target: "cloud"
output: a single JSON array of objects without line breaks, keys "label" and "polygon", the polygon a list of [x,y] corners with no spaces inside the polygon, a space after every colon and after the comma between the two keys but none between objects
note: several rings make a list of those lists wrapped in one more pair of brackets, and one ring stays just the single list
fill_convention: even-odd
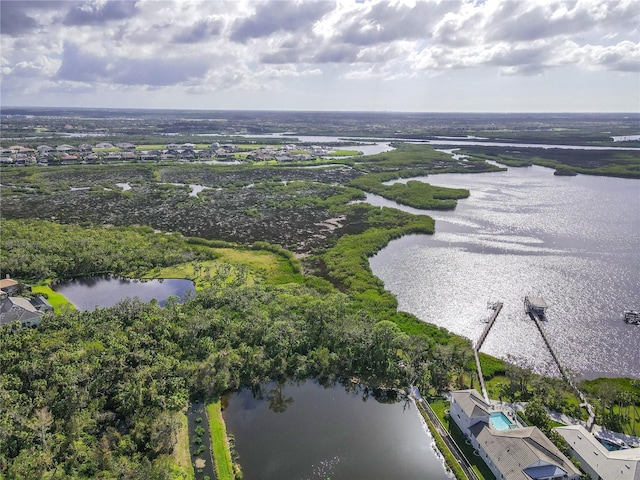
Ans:
[{"label": "cloud", "polygon": [[244,43],[251,39],[262,38],[281,31],[296,31],[304,29],[310,31],[313,24],[334,8],[334,3],[326,1],[304,1],[300,2],[272,0],[267,2],[259,4],[252,16],[236,20],[230,39],[236,42]]},{"label": "cloud", "polygon": [[61,65],[56,75],[58,79],[63,80],[81,82],[87,82],[102,81],[107,75],[107,63],[105,59],[83,52],[75,45],[71,43],[65,43],[63,52]]},{"label": "cloud", "polygon": [[227,91],[286,92],[297,78],[295,87],[304,92],[303,81],[317,79],[317,86],[331,82],[333,91],[363,83],[385,82],[385,88],[411,79],[415,86],[446,74],[468,75],[469,81],[481,70],[487,79],[508,76],[514,81],[520,76],[540,75],[541,81],[564,71],[579,72],[596,77],[589,72],[611,72],[611,78],[628,77],[639,67],[640,9],[635,0],[228,0],[70,0],[58,1],[0,0],[3,90],[5,99],[46,88],[53,93],[57,82],[65,92],[75,83],[81,91],[87,84],[107,92],[126,92],[133,97],[151,89],[206,94]]},{"label": "cloud", "polygon": [[172,38],[175,43],[182,43],[186,44],[199,43],[212,37],[219,35],[223,26],[222,20],[210,19],[203,19],[192,24],[186,27]]},{"label": "cloud", "polygon": [[116,20],[123,20],[135,16],[138,12],[137,0],[109,0],[103,3],[99,3],[95,1],[85,2],[78,5],[74,5],[67,13],[63,21],[63,25],[72,26],[99,25]]},{"label": "cloud", "polygon": [[404,4],[393,4],[389,2],[380,2],[373,5],[369,11],[364,11],[350,19],[346,19],[345,26],[339,35],[340,41],[357,45],[370,45],[397,40],[407,40],[426,39],[432,36],[432,26],[445,14],[460,7],[461,2],[457,0],[450,0],[439,2],[417,2],[412,6]]},{"label": "cloud", "polygon": [[61,80],[80,82],[110,83],[124,85],[166,86],[179,84],[195,78],[202,77],[209,68],[207,62],[203,62],[201,58],[180,57],[172,58],[165,57],[161,58],[110,58],[97,56],[81,51],[79,47],[68,42],[64,48],[61,65],[57,73],[57,78]]},{"label": "cloud", "polygon": [[37,10],[47,10],[57,8],[61,6],[66,7],[64,2],[36,1],[12,1],[2,0],[0,3],[0,31],[1,35],[18,36],[23,35],[31,32],[39,28],[40,24],[36,18]]}]

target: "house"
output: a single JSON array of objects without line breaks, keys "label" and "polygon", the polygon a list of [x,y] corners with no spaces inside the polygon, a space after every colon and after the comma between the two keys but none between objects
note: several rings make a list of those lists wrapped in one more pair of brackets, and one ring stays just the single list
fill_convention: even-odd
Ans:
[{"label": "house", "polygon": [[486,402],[477,391],[472,389],[451,392],[450,416],[498,480],[579,480],[580,472],[544,434],[538,427],[521,427],[515,420]]},{"label": "house", "polygon": [[611,451],[604,446],[595,436],[580,425],[564,426],[553,429],[565,439],[569,446],[571,454],[579,461],[582,468],[593,480],[605,480],[609,479],[624,480],[640,480],[640,448],[627,448]]},{"label": "house", "polygon": [[1,291],[9,295],[15,295],[19,293],[23,290],[22,283],[10,278],[8,274],[5,279],[0,280],[0,291]]},{"label": "house", "polygon": [[115,146],[124,150],[133,150],[135,149],[135,145],[131,143],[125,142],[121,142],[123,143],[117,143]]},{"label": "house", "polygon": [[67,144],[63,144],[56,147],[56,149],[57,152],[68,152],[76,150],[75,147],[72,146]]},{"label": "house", "polygon": [[53,147],[52,147],[48,145],[44,144],[38,146],[37,149],[40,153],[41,154],[45,154],[50,152],[53,151]]},{"label": "house", "polygon": [[110,143],[106,142],[102,142],[96,144],[95,148],[100,149],[110,149],[114,148],[114,145]]},{"label": "house", "polygon": [[[34,327],[39,325],[45,312],[35,307],[28,298],[20,297],[9,297],[4,291],[0,296],[0,326],[10,324],[18,321],[21,327]],[[51,307],[45,299],[41,300]]]}]

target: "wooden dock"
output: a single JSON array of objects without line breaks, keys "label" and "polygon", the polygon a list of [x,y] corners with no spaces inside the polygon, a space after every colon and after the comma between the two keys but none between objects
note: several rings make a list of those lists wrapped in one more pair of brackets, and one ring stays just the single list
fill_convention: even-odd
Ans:
[{"label": "wooden dock", "polygon": [[551,355],[557,366],[562,377],[576,392],[581,401],[586,408],[589,414],[589,418],[587,422],[587,428],[590,432],[595,421],[595,412],[592,405],[587,400],[583,393],[579,390],[566,370],[562,365],[558,357],[545,332],[540,318],[534,310],[529,310],[529,315],[534,321]]},{"label": "wooden dock", "polygon": [[489,402],[488,393],[485,386],[484,380],[478,353],[486,337],[503,307],[503,302],[497,302],[489,306],[494,310],[487,323],[482,334],[476,343],[473,349],[478,373],[478,377],[484,399]]}]

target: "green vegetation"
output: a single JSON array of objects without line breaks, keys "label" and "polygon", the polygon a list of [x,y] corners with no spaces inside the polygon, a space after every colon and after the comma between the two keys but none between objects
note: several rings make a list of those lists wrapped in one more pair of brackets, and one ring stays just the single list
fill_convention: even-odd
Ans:
[{"label": "green vegetation", "polygon": [[[495,476],[480,457],[474,454],[472,447],[465,442],[465,437],[455,423],[451,419],[449,415],[449,402],[442,398],[429,401],[429,405],[440,421],[440,422],[451,436],[470,464],[473,470],[480,480],[495,480]],[[462,478],[466,479],[468,477],[464,476]]]},{"label": "green vegetation", "polygon": [[181,468],[181,472],[184,473],[186,479],[191,480],[195,479],[195,473],[194,471],[189,448],[188,427],[188,421],[187,417],[183,412],[179,416],[180,425],[176,443],[173,454],[175,461]]},{"label": "green vegetation", "polygon": [[467,480],[467,476],[450,450],[435,427],[435,426],[421,404],[417,403],[418,408],[428,427],[433,437],[438,449],[443,455],[447,466],[453,473],[456,479],[461,480]]},{"label": "green vegetation", "polygon": [[206,405],[209,422],[212,447],[216,472],[218,480],[232,480],[235,478],[234,473],[234,469],[232,460],[224,421],[222,417],[220,401]]},{"label": "green vegetation", "polygon": [[44,296],[54,309],[54,313],[61,313],[65,309],[74,309],[75,307],[62,295],[52,290],[48,283],[50,282],[43,282],[46,284],[32,286],[32,293]]},{"label": "green vegetation", "polygon": [[13,277],[28,281],[40,281],[47,278],[62,279],[101,273],[113,273],[131,277],[141,275],[155,267],[181,264],[191,261],[213,259],[214,255],[197,245],[188,244],[180,235],[158,235],[149,227],[126,228],[120,227],[101,227],[85,228],[42,221],[4,220],[3,225],[3,235],[0,259],[4,271]]},{"label": "green vegetation", "polygon": [[[190,397],[215,398],[227,391],[273,379],[358,378],[369,385],[402,386],[412,381],[428,390],[434,365],[455,366],[454,357],[446,358],[440,347],[421,337],[409,337],[379,311],[369,311],[362,299],[354,300],[321,281],[292,282],[276,285],[267,283],[270,275],[252,275],[252,271],[224,263],[219,255],[217,269],[210,271],[208,284],[185,304],[169,303],[165,308],[128,299],[112,307],[84,313],[65,309],[60,314],[44,318],[39,329],[16,329],[12,326],[0,328],[0,419],[3,431],[0,441],[0,466],[11,477],[50,478],[54,471],[71,479],[106,478],[118,471],[137,478],[153,478],[161,472],[173,472],[169,478],[180,478],[185,461],[177,461],[174,453],[182,434],[182,412]],[[65,264],[64,272],[86,272],[85,257],[71,248],[64,248],[61,238],[84,237],[84,250],[113,259],[119,251],[137,265],[144,259],[169,263],[191,258],[210,258],[208,242],[157,233],[145,228],[85,228],[40,222],[10,221],[12,236],[3,236],[3,249],[30,263],[32,258],[39,258],[42,264]],[[220,255],[263,270],[266,262],[258,249],[231,254],[224,249]],[[30,243],[41,241],[42,231],[49,231],[59,247],[35,252]],[[393,218],[386,213],[370,216],[370,223]],[[288,276],[299,267],[288,262]],[[275,269],[271,278],[282,277]]]},{"label": "green vegetation", "polygon": [[583,150],[543,149],[520,149],[515,151],[501,147],[490,147],[474,146],[464,148],[464,153],[468,154],[479,160],[492,160],[508,166],[518,167],[527,166],[534,164],[556,169],[556,175],[572,176],[578,174],[621,177],[626,178],[640,178],[640,156],[638,152],[631,151]]},{"label": "green vegetation", "polygon": [[402,204],[421,209],[429,209],[446,210],[455,208],[457,199],[466,198],[469,196],[469,191],[464,189],[454,189],[442,187],[438,187],[419,181],[409,181],[405,183],[398,182],[391,185],[384,185],[381,182],[389,178],[390,174],[372,174],[353,180],[350,184],[368,192],[380,195],[388,199],[396,201]]}]

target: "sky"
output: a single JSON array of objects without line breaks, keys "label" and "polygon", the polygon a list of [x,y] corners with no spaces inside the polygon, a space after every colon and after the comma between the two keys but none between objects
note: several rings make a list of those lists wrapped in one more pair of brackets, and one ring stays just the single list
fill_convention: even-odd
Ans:
[{"label": "sky", "polygon": [[156,0],[92,0],[88,1],[0,0],[0,106],[29,106],[262,110],[457,112],[640,112],[640,0],[436,0],[432,1]]}]

